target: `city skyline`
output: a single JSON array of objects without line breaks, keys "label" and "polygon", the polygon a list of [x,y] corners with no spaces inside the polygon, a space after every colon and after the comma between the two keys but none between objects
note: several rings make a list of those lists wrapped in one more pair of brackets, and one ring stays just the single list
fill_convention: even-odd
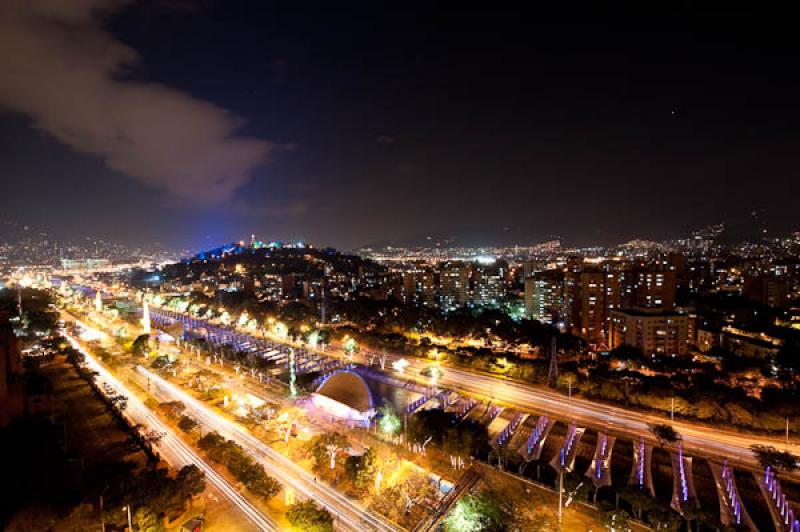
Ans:
[{"label": "city skyline", "polygon": [[471,4],[220,0],[0,0],[0,506],[1,531],[442,532],[632,530],[800,532],[800,221],[797,217],[800,89],[795,18],[755,5],[672,3]]},{"label": "city skyline", "polygon": [[[243,2],[134,2],[121,9],[101,0],[71,4],[70,8],[44,1],[6,5],[0,88],[0,162],[6,187],[1,208],[20,222],[137,245],[153,242],[198,249],[253,232],[273,238],[299,238],[347,249],[422,235],[493,235],[515,230],[526,244],[558,235],[577,245],[608,245],[636,238],[666,239],[721,220],[746,220],[756,210],[781,235],[797,229],[791,202],[799,187],[793,173],[797,75],[785,66],[797,49],[774,16],[745,10],[705,11],[696,7],[617,9],[594,6],[575,13],[549,8],[532,18],[513,11],[444,11],[411,5],[391,12],[359,3],[344,9],[309,10],[302,6],[248,6]],[[54,66],[77,61],[86,68],[68,70]],[[91,36],[82,43],[71,38],[73,32]]]}]

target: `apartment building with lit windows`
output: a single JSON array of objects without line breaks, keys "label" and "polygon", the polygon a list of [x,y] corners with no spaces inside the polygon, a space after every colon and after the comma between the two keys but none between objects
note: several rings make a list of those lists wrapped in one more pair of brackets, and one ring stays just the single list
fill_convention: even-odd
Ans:
[{"label": "apartment building with lit windows", "polygon": [[673,311],[668,311],[656,309],[619,309],[611,312],[611,330],[609,347],[614,348],[622,345],[626,345],[640,348],[646,354],[657,354],[673,356],[689,354],[689,316]]}]

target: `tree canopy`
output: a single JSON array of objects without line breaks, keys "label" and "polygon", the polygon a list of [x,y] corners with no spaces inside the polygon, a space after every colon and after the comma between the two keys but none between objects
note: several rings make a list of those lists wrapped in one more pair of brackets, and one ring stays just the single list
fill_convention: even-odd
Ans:
[{"label": "tree canopy", "polygon": [[329,454],[331,447],[340,450],[350,447],[349,441],[347,437],[341,433],[329,432],[315,437],[311,443],[311,451],[315,461],[315,468],[319,469],[324,468],[326,464],[330,462]]},{"label": "tree canopy", "polygon": [[292,526],[304,532],[333,532],[333,519],[330,513],[310,500],[293,504],[286,513],[286,518]]},{"label": "tree canopy", "polygon": [[355,455],[347,457],[345,464],[345,469],[348,477],[353,484],[358,489],[364,489],[369,487],[376,477],[378,470],[378,460],[377,453],[371,448],[367,448],[363,455],[359,456]]},{"label": "tree canopy", "polygon": [[782,451],[772,446],[757,444],[753,444],[750,448],[754,456],[761,466],[765,468],[768,467],[778,472],[790,472],[796,469],[798,465],[798,457],[788,451]]},{"label": "tree canopy", "polygon": [[665,423],[654,423],[648,425],[650,431],[657,439],[660,445],[671,444],[676,443],[682,439],[681,435],[670,425]]},{"label": "tree canopy", "polygon": [[445,529],[449,532],[473,532],[496,531],[504,530],[505,516],[497,500],[486,494],[480,495],[467,495],[460,499],[444,519]]}]

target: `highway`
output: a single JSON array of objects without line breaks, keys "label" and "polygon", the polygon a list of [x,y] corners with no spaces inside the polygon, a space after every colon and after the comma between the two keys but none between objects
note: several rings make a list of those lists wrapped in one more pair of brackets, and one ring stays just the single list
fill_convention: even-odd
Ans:
[{"label": "highway", "polygon": [[[750,467],[757,465],[749,446],[759,443],[786,449],[785,443],[775,438],[751,434],[743,434],[676,420],[670,421],[661,416],[593,402],[582,398],[569,398],[555,391],[493,376],[442,365],[442,374],[438,379],[437,386],[510,404],[522,410],[534,410],[567,420],[574,420],[580,425],[597,429],[607,429],[617,434],[637,439],[642,436],[653,440],[647,424],[669,422],[682,437],[684,448],[708,456],[725,458]],[[391,362],[403,357],[387,355],[386,369],[399,378],[412,378],[422,383],[428,380],[419,373],[431,365],[430,361],[406,357],[409,364],[402,374],[392,371]],[[800,452],[800,446],[791,443],[790,450],[796,453]]]},{"label": "highway", "polygon": [[[369,511],[361,505],[324,483],[315,481],[315,477],[241,427],[205,405],[174,385],[142,366],[136,366],[136,372],[148,379],[155,387],[160,401],[180,400],[185,406],[188,412],[203,426],[239,443],[246,451],[263,465],[268,473],[303,497],[314,500],[329,510],[337,518],[339,529],[358,530],[392,531],[401,528],[384,518]],[[95,330],[79,321],[84,328]]]},{"label": "highway", "polygon": [[[550,415],[576,421],[580,425],[598,428],[604,428],[636,438],[641,436],[650,437],[648,423],[665,423],[664,417],[635,412],[612,406],[575,398],[569,399],[559,393],[448,367],[438,381],[442,386],[480,395],[511,404],[522,409],[531,409],[545,412]],[[674,421],[671,425],[682,435],[685,449],[694,449],[709,455],[720,456],[753,465],[754,461],[750,447],[759,437],[736,434]]]},{"label": "highway", "polygon": [[142,366],[137,366],[136,371],[148,379],[162,401],[181,401],[191,415],[208,430],[216,431],[221,435],[238,443],[265,468],[268,473],[303,497],[314,501],[328,509],[337,519],[338,526],[347,530],[361,531],[365,530],[388,531],[400,529],[396,525],[368,511],[361,505],[353,501],[325,483],[316,481],[314,476],[303,469],[285,456],[271,448],[242,427],[213,410],[187,393]]},{"label": "highway", "polygon": [[[755,434],[746,434],[679,420],[669,421],[663,416],[594,402],[580,398],[569,398],[560,393],[548,389],[442,364],[443,375],[438,379],[438,386],[451,388],[458,392],[478,395],[507,403],[519,409],[541,411],[552,416],[575,421],[579,424],[597,429],[605,428],[620,435],[635,438],[643,437],[651,439],[647,424],[669,422],[682,436],[685,449],[694,453],[725,458],[750,467],[757,466],[749,446],[756,444],[770,445],[785,449],[787,444],[779,438]],[[407,356],[408,366],[402,375],[395,372],[397,377],[426,382],[426,378],[420,375],[421,370],[431,365],[431,361]],[[306,347],[321,354],[350,360],[338,345],[330,345],[324,352]],[[392,372],[392,362],[404,357],[386,354],[386,368],[387,372]],[[369,356],[365,354],[353,356],[352,361],[369,364]],[[800,445],[790,443],[788,450],[800,455]],[[297,347],[286,340],[268,336],[271,340]]]},{"label": "highway", "polygon": [[85,356],[87,367],[98,373],[97,381],[100,386],[107,385],[114,389],[116,393],[124,395],[128,399],[125,413],[132,421],[149,429],[164,434],[155,446],[162,457],[175,468],[179,469],[185,465],[194,464],[205,473],[206,479],[222,497],[228,499],[257,530],[268,531],[279,531],[279,527],[272,518],[262,512],[251,503],[199,456],[190,446],[185,443],[119,380],[107,370],[71,336],[66,335],[72,346]]},{"label": "highway", "polygon": [[[749,467],[759,467],[750,449],[753,444],[771,445],[781,449],[787,449],[785,441],[776,437],[736,432],[679,420],[669,421],[663,416],[590,401],[582,398],[569,398],[556,391],[516,381],[442,364],[442,374],[437,380],[436,386],[509,404],[521,410],[533,410],[596,429],[605,429],[619,435],[637,439],[641,437],[654,441],[647,425],[654,423],[670,423],[682,437],[684,450],[709,457],[726,458],[733,463]],[[411,379],[421,383],[429,383],[430,379],[420,374],[422,370],[431,366],[430,360],[386,354],[385,371],[399,379]],[[350,360],[340,346],[329,345],[323,354]],[[403,358],[409,363],[401,373],[393,369],[392,363]],[[352,361],[364,364],[370,364],[370,355],[354,355]],[[800,454],[800,445],[791,442],[787,448],[795,454]],[[800,473],[793,473],[788,475],[800,481]]]}]

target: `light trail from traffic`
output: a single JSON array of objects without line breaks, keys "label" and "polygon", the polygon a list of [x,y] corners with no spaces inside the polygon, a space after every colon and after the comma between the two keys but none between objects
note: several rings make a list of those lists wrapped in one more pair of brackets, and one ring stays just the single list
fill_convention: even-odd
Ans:
[{"label": "light trail from traffic", "polygon": [[[605,428],[631,437],[635,440],[650,433],[648,424],[665,422],[664,417],[574,398],[570,399],[554,391],[545,390],[513,381],[509,381],[447,366],[439,380],[440,385],[468,393],[476,394],[521,408],[541,411],[596,428]],[[749,447],[756,442],[775,446],[776,440],[756,435],[740,434],[678,421],[671,421],[672,426],[681,434],[685,448],[690,447],[705,454],[729,457],[749,466],[757,464]],[[421,370],[428,363],[413,363],[412,367]]]},{"label": "light trail from traffic", "polygon": [[155,446],[163,457],[174,467],[179,468],[186,465],[195,464],[205,475],[207,480],[225,497],[259,530],[271,532],[281,530],[276,522],[257,508],[234,488],[229,482],[222,477],[195,452],[190,446],[185,443],[118,379],[104,367],[70,335],[65,335],[74,348],[84,355],[87,367],[98,373],[99,384],[105,383],[127,398],[127,407],[124,413],[135,422],[163,434]]},{"label": "light trail from traffic", "polygon": [[361,531],[365,530],[388,531],[398,530],[400,527],[370,512],[335,489],[322,482],[317,482],[315,477],[289,459],[254,436],[245,429],[213,410],[178,387],[145,368],[137,365],[136,370],[153,384],[164,399],[181,401],[200,423],[210,430],[214,430],[221,435],[238,443],[264,466],[266,470],[278,480],[299,494],[320,504],[333,513],[341,525],[345,525],[348,530]]},{"label": "light trail from traffic", "polygon": [[[600,430],[609,430],[637,441],[643,436],[650,438],[649,424],[667,422],[663,416],[590,401],[577,397],[568,398],[557,392],[532,385],[495,376],[458,368],[442,364],[443,374],[438,378],[437,386],[453,388],[457,392],[482,396],[492,400],[504,402],[518,408],[541,411]],[[755,434],[744,434],[680,420],[668,421],[682,436],[685,449],[709,456],[722,456],[748,467],[756,467],[757,463],[750,448],[754,444],[764,444],[788,449],[795,453],[800,452],[800,446],[793,444],[788,445],[776,438]],[[394,373],[399,377],[424,383],[429,382],[419,373],[431,365],[431,361],[385,354],[385,366],[389,374],[394,363],[405,359],[408,363],[404,371]],[[329,345],[324,351],[306,346],[308,350],[349,361],[369,364],[368,354],[347,355],[338,345]],[[288,340],[266,335],[273,341],[292,347],[297,347]],[[800,478],[800,472],[791,475]]]},{"label": "light trail from traffic", "polygon": [[[520,382],[441,364],[442,373],[437,379],[437,386],[509,404],[519,409],[539,411],[595,429],[611,431],[638,441],[641,436],[650,437],[649,424],[669,422],[681,436],[684,448],[711,457],[724,457],[746,467],[759,467],[750,448],[754,443],[789,449],[796,454],[800,453],[800,445],[792,444],[788,446],[777,438],[755,434],[742,434],[678,420],[667,421],[663,416],[623,408],[574,397],[569,398],[555,391]],[[430,381],[420,373],[433,363],[429,360],[385,354],[385,372],[405,380],[411,379],[424,384]],[[325,351],[326,355],[351,360],[338,345],[330,345]],[[368,354],[356,355],[355,361],[369,366]],[[399,360],[404,360],[402,371],[396,371],[393,367]],[[800,473],[787,473],[792,477],[800,479]]]},{"label": "light trail from traffic", "polygon": [[[657,415],[594,402],[579,398],[568,398],[557,392],[528,384],[441,364],[443,374],[438,377],[437,386],[451,388],[458,392],[481,396],[512,405],[516,408],[541,411],[600,430],[609,430],[637,441],[642,436],[650,437],[649,424],[666,422],[664,417]],[[741,465],[752,467],[757,465],[750,448],[754,443],[787,447],[773,438],[752,434],[740,434],[678,420],[669,422],[682,435],[684,448],[711,456],[724,456]],[[392,373],[395,364],[401,364],[404,370],[394,372],[399,377],[430,384],[419,372],[431,365],[431,361],[385,354],[385,365],[387,373]],[[369,365],[369,354],[348,355],[340,346],[331,345],[323,351],[306,345],[306,349],[328,356]],[[287,340],[268,335],[270,340],[292,347],[298,347]],[[800,451],[800,446],[794,445],[789,447],[795,452]]]}]

